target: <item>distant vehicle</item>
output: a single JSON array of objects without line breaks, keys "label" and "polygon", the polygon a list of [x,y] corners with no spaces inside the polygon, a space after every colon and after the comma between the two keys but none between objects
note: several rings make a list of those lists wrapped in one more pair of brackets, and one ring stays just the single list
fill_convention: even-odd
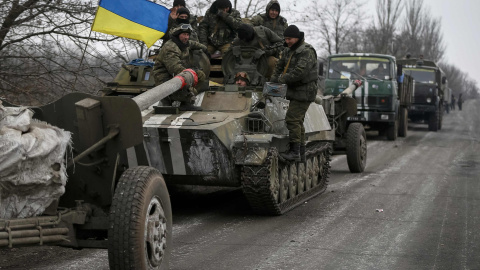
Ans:
[{"label": "distant vehicle", "polygon": [[389,140],[396,140],[397,135],[403,137],[407,136],[408,124],[408,109],[412,99],[412,92],[414,92],[414,86],[412,78],[403,74],[401,67],[397,68],[395,57],[387,55],[362,53],[357,53],[353,54],[342,54],[332,55],[328,57],[328,67],[325,82],[325,95],[336,95],[344,90],[350,84],[350,80],[360,80],[364,83],[359,89],[352,93],[357,102],[358,113],[347,118],[348,123],[361,123],[367,128],[373,130],[378,130],[380,134],[385,134]]},{"label": "distant vehicle", "polygon": [[442,127],[443,113],[444,109],[447,89],[448,89],[447,79],[444,73],[435,62],[429,60],[409,58],[411,59],[405,59],[397,60],[398,64],[402,65],[404,72],[414,78],[415,82],[415,91],[414,91],[412,104],[409,111],[409,116],[412,121],[417,122],[423,121],[428,124],[428,129],[431,131],[439,131]]}]

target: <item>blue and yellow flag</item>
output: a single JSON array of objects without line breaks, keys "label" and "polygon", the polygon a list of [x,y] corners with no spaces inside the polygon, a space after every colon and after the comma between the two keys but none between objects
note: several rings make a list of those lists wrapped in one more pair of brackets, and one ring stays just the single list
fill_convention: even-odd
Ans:
[{"label": "blue and yellow flag", "polygon": [[168,26],[168,18],[170,11],[165,7],[146,0],[101,0],[91,29],[95,31],[123,37],[144,41],[148,47],[152,46],[155,42],[165,34]]}]

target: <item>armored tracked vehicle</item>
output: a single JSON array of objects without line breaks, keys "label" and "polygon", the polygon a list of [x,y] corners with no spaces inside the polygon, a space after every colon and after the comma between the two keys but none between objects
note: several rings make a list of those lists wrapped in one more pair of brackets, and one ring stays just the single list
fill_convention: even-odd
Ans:
[{"label": "armored tracked vehicle", "polygon": [[272,215],[282,214],[302,202],[326,190],[332,141],[325,136],[331,128],[321,105],[312,103],[307,113],[305,123],[307,142],[306,163],[292,163],[282,159],[278,153],[287,150],[288,142],[288,133],[284,121],[288,103],[284,98],[286,91],[285,86],[268,84],[264,89],[263,69],[249,68],[265,62],[264,56],[260,52],[247,48],[225,56],[224,60],[230,57],[236,61],[223,61],[222,68],[226,72],[225,80],[233,79],[231,75],[238,71],[247,71],[255,85],[242,87],[232,84],[214,86],[197,96],[196,106],[200,106],[204,111],[179,111],[175,107],[160,106],[144,111],[144,120],[143,128],[145,149],[151,165],[160,171],[168,184],[203,185],[212,186],[241,187],[253,209],[258,213]]}]

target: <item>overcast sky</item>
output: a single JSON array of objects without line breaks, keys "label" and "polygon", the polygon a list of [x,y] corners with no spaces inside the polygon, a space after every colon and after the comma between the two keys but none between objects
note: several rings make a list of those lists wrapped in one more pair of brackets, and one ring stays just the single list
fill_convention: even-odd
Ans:
[{"label": "overcast sky", "polygon": [[[441,17],[442,21],[443,37],[446,47],[446,51],[443,60],[451,64],[455,65],[463,71],[468,73],[471,78],[475,80],[480,84],[480,0],[424,0],[424,6],[430,10],[433,17]],[[374,11],[376,0],[367,0],[367,3]]]}]

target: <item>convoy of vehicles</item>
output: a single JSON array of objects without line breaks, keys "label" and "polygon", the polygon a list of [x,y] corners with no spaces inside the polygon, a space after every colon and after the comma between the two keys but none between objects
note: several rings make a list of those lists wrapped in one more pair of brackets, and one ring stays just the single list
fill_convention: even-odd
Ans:
[{"label": "convoy of vehicles", "polygon": [[[167,184],[241,187],[252,209],[259,214],[280,215],[327,189],[332,151],[345,151],[350,172],[363,172],[366,166],[367,148],[364,126],[385,131],[389,139],[396,139],[397,132],[406,137],[406,120],[410,106],[410,93],[420,94],[413,90],[413,82],[408,75],[397,83],[396,77],[403,74],[392,56],[365,54],[330,56],[324,94],[312,103],[305,117],[306,141],[305,162],[290,162],[281,158],[279,153],[287,150],[288,134],[284,120],[289,101],[285,99],[285,85],[264,83],[266,58],[251,48],[244,48],[239,53],[228,56],[234,60],[222,63],[225,84],[211,86],[197,96],[196,106],[201,106],[202,111],[179,111],[179,108],[158,101],[181,88],[195,85],[195,72],[188,69],[164,84],[154,87],[151,63],[136,60],[123,67],[116,79],[102,90],[102,97],[78,93],[69,94],[51,104],[34,109],[36,118],[72,132],[74,158],[67,171],[69,176],[65,194],[43,216],[0,221],[0,247],[15,247],[25,245],[57,244],[77,248],[108,248],[111,269],[167,269],[172,238],[172,217]],[[440,72],[437,67],[412,67],[403,62],[403,71],[419,80],[416,86],[432,86],[439,82],[428,77],[426,82],[419,74]],[[236,71],[246,71],[255,83],[245,88],[230,83]],[[438,105],[442,100],[440,87],[424,100]],[[434,110],[426,107],[413,107],[415,113],[409,117],[419,117],[418,110],[429,113],[429,121]],[[372,72],[381,64],[388,72],[378,77]],[[210,70],[208,59],[202,58],[200,65],[206,70]],[[420,106],[420,99],[415,99],[414,106]]]},{"label": "convoy of vehicles", "polygon": [[373,130],[378,130],[380,134],[385,134],[389,140],[396,140],[397,135],[404,137],[407,135],[408,123],[408,111],[414,90],[414,85],[410,76],[405,76],[402,72],[402,67],[398,68],[394,56],[376,54],[356,53],[354,54],[342,54],[332,55],[328,57],[328,68],[325,80],[325,94],[335,95],[339,93],[349,86],[351,80],[361,80],[363,83],[361,87],[353,93],[353,97],[357,100],[357,105],[358,113],[347,118],[348,123],[361,123],[367,128]]},{"label": "convoy of vehicles", "polygon": [[436,63],[428,60],[410,58],[406,59],[398,60],[397,63],[402,65],[404,73],[411,76],[415,79],[415,89],[413,93],[413,100],[409,110],[409,118],[414,122],[423,122],[427,124],[430,131],[437,131],[441,129],[446,96],[444,95],[448,90],[447,78],[444,73]]}]

